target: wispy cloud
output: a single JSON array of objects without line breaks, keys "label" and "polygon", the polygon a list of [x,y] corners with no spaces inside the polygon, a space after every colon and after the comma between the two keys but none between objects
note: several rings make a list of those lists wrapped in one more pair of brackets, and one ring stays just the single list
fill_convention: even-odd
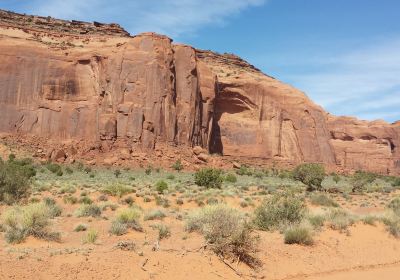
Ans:
[{"label": "wispy cloud", "polygon": [[[335,50],[319,48],[309,61],[306,57],[292,58],[280,66],[294,71],[287,70],[285,79],[297,87],[306,92],[309,97],[329,111],[335,114],[356,116],[363,119],[372,120],[378,118],[392,121],[400,119],[400,38],[386,38],[374,43],[367,44],[347,53],[336,53]],[[323,54],[324,51],[329,52],[329,56]]]},{"label": "wispy cloud", "polygon": [[50,16],[67,19],[94,20],[109,22],[117,22],[121,24],[132,33],[138,33],[146,31],[153,31],[165,34],[174,37],[178,37],[186,33],[192,33],[205,26],[215,24],[224,24],[234,15],[236,15],[247,8],[262,5],[268,0],[156,0],[151,1],[145,0],[34,0],[25,5],[25,10],[37,14]]}]

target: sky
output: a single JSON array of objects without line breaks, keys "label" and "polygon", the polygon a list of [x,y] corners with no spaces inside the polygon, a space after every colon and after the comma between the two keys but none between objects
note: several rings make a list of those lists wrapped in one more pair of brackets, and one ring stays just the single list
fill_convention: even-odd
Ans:
[{"label": "sky", "polygon": [[267,74],[292,85],[306,93],[312,100],[333,114],[354,116],[366,120],[383,119],[391,123],[400,119],[400,0],[394,0],[146,0],[0,0],[0,8],[24,13],[56,17],[56,18],[119,23],[132,34],[149,31],[165,34],[173,38],[175,42],[186,43],[198,48],[237,54]]}]

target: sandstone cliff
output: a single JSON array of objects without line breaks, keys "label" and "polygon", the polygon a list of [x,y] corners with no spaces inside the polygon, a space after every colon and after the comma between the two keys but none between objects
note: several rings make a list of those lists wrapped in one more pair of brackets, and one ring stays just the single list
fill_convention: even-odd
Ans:
[{"label": "sandstone cliff", "polygon": [[117,24],[109,24],[61,21],[50,18],[29,16],[0,11],[0,132],[26,137],[39,136],[54,142],[71,143],[93,147],[100,153],[105,153],[118,149],[124,149],[128,155],[136,151],[153,151],[158,144],[170,147],[187,147],[200,146],[212,153],[296,164],[302,162],[320,162],[343,169],[364,169],[386,173],[400,173],[400,124],[389,124],[382,121],[369,122],[343,117],[335,117],[328,114],[299,91],[263,73],[238,57],[228,54],[222,55],[207,51],[197,50],[189,46],[173,44],[170,38],[152,33],[131,36]]}]

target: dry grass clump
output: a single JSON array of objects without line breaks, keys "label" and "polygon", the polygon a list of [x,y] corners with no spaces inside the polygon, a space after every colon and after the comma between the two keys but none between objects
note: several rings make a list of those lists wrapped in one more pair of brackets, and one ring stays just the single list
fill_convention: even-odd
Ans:
[{"label": "dry grass clump", "polygon": [[90,229],[87,233],[85,237],[82,240],[83,243],[86,244],[95,244],[98,238],[98,232],[96,230],[92,229]]},{"label": "dry grass clump", "polygon": [[76,215],[79,217],[90,217],[88,216],[94,217],[98,217],[100,216],[102,212],[100,207],[94,204],[82,204],[76,211]]},{"label": "dry grass clump", "polygon": [[119,236],[124,234],[127,233],[128,229],[133,229],[138,231],[142,231],[142,227],[140,225],[139,220],[142,214],[140,210],[136,208],[129,208],[125,209],[121,209],[117,214],[111,225],[110,232],[112,234],[117,235]]},{"label": "dry grass clump", "polygon": [[56,216],[56,214],[53,208],[44,202],[39,203],[35,203],[20,207],[13,207],[3,213],[2,217],[2,221],[5,231],[5,238],[8,243],[21,243],[29,236],[35,236],[33,237],[49,240],[53,240],[58,241],[60,237],[60,233],[54,233],[49,231],[50,219]]},{"label": "dry grass clump", "polygon": [[353,225],[356,221],[356,217],[355,217],[348,212],[342,209],[338,209],[336,208],[334,209],[330,209],[326,216],[328,222],[330,227],[331,228],[335,230],[343,231],[347,230],[349,226]]},{"label": "dry grass clump", "polygon": [[145,221],[150,220],[161,220],[166,217],[166,215],[162,210],[156,209],[151,211],[146,214],[145,213],[144,219]]},{"label": "dry grass clump", "polygon": [[284,242],[287,244],[297,244],[304,245],[308,246],[313,244],[314,243],[312,230],[309,226],[299,224],[301,225],[296,225],[292,226],[285,230],[284,235]]},{"label": "dry grass clump", "polygon": [[121,197],[125,195],[126,194],[132,193],[133,189],[131,187],[124,185],[116,184],[112,184],[114,185],[109,185],[105,187],[102,188],[101,191],[106,194],[108,194],[112,196]]},{"label": "dry grass clump", "polygon": [[332,198],[325,194],[320,193],[318,194],[314,194],[310,196],[310,202],[314,205],[318,206],[333,207],[339,207],[339,204],[332,199]]},{"label": "dry grass clump", "polygon": [[218,204],[216,205],[209,205],[199,210],[192,212],[188,217],[186,223],[186,230],[190,232],[195,231],[201,233],[204,237],[208,246],[220,257],[228,257],[237,259],[253,267],[260,264],[254,255],[257,251],[259,240],[258,236],[255,235],[251,227],[247,222],[243,214],[237,210],[222,204]]},{"label": "dry grass clump", "polygon": [[156,224],[151,226],[152,228],[158,230],[158,239],[161,240],[167,238],[171,236],[171,232],[169,227],[163,224]]},{"label": "dry grass clump", "polygon": [[306,212],[306,206],[303,200],[298,197],[292,193],[278,193],[267,199],[255,210],[255,214],[254,223],[262,230],[269,230],[283,229],[290,225],[297,224],[301,222],[305,216]]}]

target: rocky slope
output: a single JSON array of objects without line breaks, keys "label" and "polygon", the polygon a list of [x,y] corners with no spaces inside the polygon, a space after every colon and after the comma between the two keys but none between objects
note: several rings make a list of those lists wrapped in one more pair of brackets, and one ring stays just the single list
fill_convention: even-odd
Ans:
[{"label": "rocky slope", "polygon": [[152,33],[147,33],[131,36],[117,24],[72,22],[0,11],[0,132],[10,134],[14,137],[48,139],[44,144],[54,143],[69,146],[69,151],[55,157],[65,159],[75,154],[74,150],[95,151],[99,153],[110,153],[123,150],[125,160],[138,151],[150,152],[158,148],[183,150],[189,147],[200,146],[212,153],[219,153],[229,156],[295,164],[302,162],[320,162],[345,170],[363,169],[385,173],[400,173],[400,123],[391,124],[381,121],[372,122],[360,121],[352,118],[331,116],[311,101],[300,91],[264,74],[248,63],[233,55],[198,50],[186,45],[176,45],[167,37]]}]

